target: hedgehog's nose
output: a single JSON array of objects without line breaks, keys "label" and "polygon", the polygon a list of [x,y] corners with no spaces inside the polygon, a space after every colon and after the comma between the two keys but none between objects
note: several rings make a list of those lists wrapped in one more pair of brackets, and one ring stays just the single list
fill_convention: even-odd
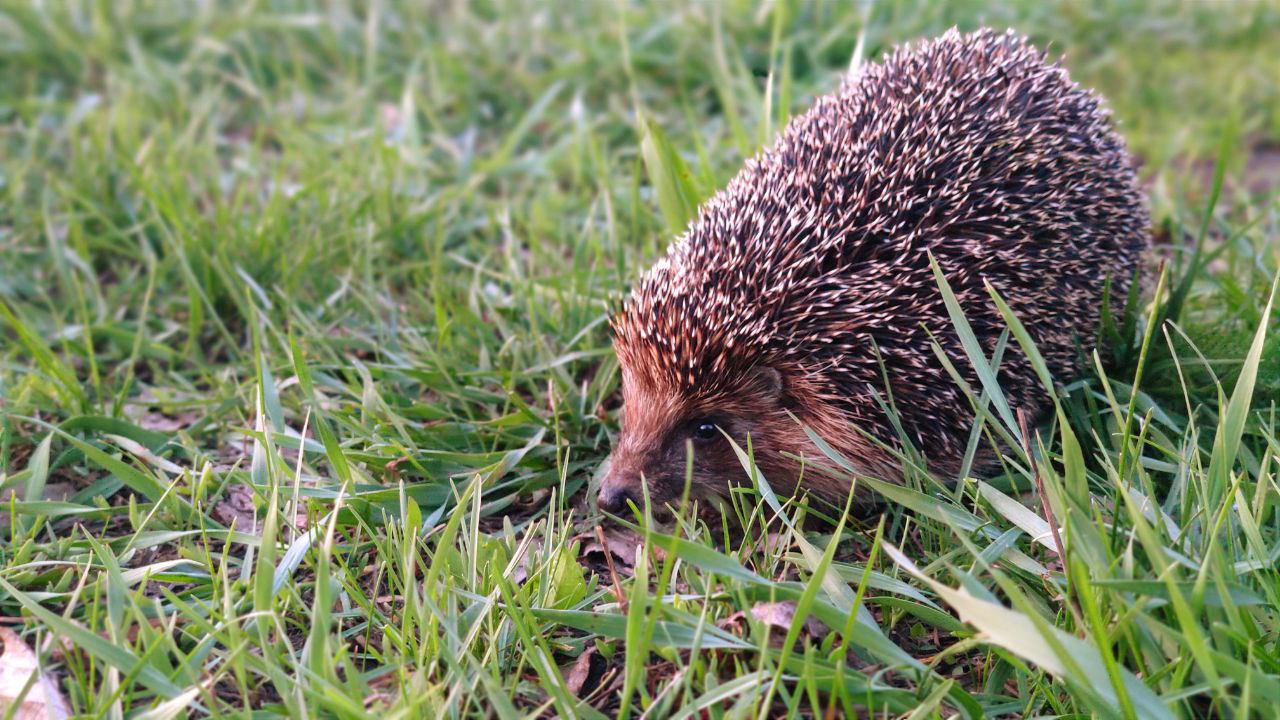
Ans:
[{"label": "hedgehog's nose", "polygon": [[628,487],[622,486],[613,486],[605,483],[602,487],[598,496],[598,505],[600,509],[611,514],[620,514],[628,509],[628,502],[639,504],[638,500]]}]

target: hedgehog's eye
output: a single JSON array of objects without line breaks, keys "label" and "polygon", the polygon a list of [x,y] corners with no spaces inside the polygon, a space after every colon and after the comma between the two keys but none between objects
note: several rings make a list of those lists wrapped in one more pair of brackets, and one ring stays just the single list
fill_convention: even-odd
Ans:
[{"label": "hedgehog's eye", "polygon": [[715,439],[719,436],[719,429],[715,424],[707,421],[702,421],[695,424],[692,435],[695,440],[703,442]]}]

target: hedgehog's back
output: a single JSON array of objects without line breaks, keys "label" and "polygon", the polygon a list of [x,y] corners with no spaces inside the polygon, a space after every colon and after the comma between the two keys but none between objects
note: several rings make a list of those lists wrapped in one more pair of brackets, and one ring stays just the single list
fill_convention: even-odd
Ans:
[{"label": "hedgehog's back", "polygon": [[[1147,243],[1148,218],[1121,140],[1110,130],[1107,111],[1022,38],[983,31],[963,36],[953,31],[938,39],[897,51],[848,80],[838,93],[821,98],[704,207],[689,231],[640,282],[616,327],[620,354],[643,344],[650,370],[698,392],[759,363],[824,379],[825,392],[844,405],[850,417],[889,439],[892,433],[873,394],[886,392],[876,354],[882,358],[910,439],[954,456],[971,420],[968,405],[939,367],[923,327],[933,331],[959,368],[968,368],[930,270],[928,253],[936,257],[988,354],[1004,328],[983,285],[989,282],[1029,328],[1056,379],[1065,380],[1077,372],[1077,341],[1089,346],[1099,322],[1104,284],[1111,280],[1113,298],[1124,298]],[[1035,413],[1046,400],[1026,360],[1010,351],[1000,373],[1010,401]]]}]

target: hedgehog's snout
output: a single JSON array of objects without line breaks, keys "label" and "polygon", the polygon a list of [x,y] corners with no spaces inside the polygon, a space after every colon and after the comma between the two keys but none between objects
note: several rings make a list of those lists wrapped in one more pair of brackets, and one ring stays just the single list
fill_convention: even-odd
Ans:
[{"label": "hedgehog's snout", "polygon": [[597,497],[597,504],[600,509],[611,514],[618,515],[629,512],[629,503],[634,503],[638,506],[642,504],[642,496],[640,474],[630,461],[630,456],[619,448],[615,448],[614,453],[607,459],[607,464]]},{"label": "hedgehog's snout", "polygon": [[598,505],[602,511],[617,515],[629,510],[629,503],[640,504],[640,498],[636,497],[632,488],[620,483],[605,483],[601,487],[598,497]]}]

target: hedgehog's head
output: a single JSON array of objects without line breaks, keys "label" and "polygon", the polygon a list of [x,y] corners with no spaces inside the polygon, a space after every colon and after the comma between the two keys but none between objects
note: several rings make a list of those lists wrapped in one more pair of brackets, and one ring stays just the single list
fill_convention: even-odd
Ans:
[{"label": "hedgehog's head", "polygon": [[[641,507],[647,494],[651,508],[660,512],[680,501],[688,479],[690,498],[706,500],[727,495],[730,486],[749,481],[733,443],[745,449],[750,441],[754,462],[779,495],[792,494],[802,479],[806,490],[840,501],[848,490],[847,482],[805,472],[798,458],[817,459],[821,454],[806,434],[806,428],[825,438],[854,463],[876,462],[878,451],[849,430],[849,419],[837,403],[842,395],[810,355],[793,352],[794,339],[778,334],[789,314],[806,313],[788,305],[790,280],[751,277],[723,264],[738,251],[742,232],[721,232],[720,223],[705,209],[688,233],[640,278],[624,307],[613,316],[614,346],[621,369],[623,402],[622,427],[599,491],[599,507],[614,514],[626,511],[630,501]],[[751,271],[764,273],[763,264],[756,263]]]},{"label": "hedgehog's head", "polygon": [[822,374],[769,353],[768,349],[728,340],[710,343],[706,336],[662,327],[663,315],[654,312],[638,313],[634,304],[614,320],[615,348],[621,368],[623,401],[621,430],[599,489],[598,507],[613,514],[627,514],[630,502],[642,508],[646,497],[659,517],[682,500],[688,482],[688,499],[709,501],[727,496],[731,486],[750,482],[734,444],[745,451],[749,439],[753,461],[778,495],[792,495],[802,481],[806,490],[839,505],[850,489],[846,480],[804,469],[809,461],[826,459],[809,437],[807,429],[824,438],[857,468],[880,477],[892,477],[897,469],[879,448],[849,427],[849,419]]},{"label": "hedgehog's head", "polygon": [[749,436],[760,467],[768,473],[764,459],[766,448],[772,451],[794,423],[785,413],[783,377],[776,369],[760,364],[716,388],[706,391],[663,380],[627,364],[627,354],[619,353],[623,363],[623,413],[621,433],[612,453],[609,469],[603,479],[598,498],[601,509],[617,514],[628,512],[628,502],[643,508],[645,495],[658,513],[679,502],[688,479],[690,498],[708,499],[724,495],[731,484],[746,480],[746,474],[730,440],[745,450]]},{"label": "hedgehog's head", "polygon": [[741,283],[729,283],[714,259],[703,255],[713,247],[705,221],[694,223],[690,232],[640,278],[625,306],[612,319],[614,346],[621,367],[623,404],[621,433],[615,444],[609,468],[600,486],[599,507],[611,513],[625,513],[630,501],[641,507],[647,494],[651,508],[660,513],[679,502],[689,481],[689,498],[707,500],[726,495],[731,484],[743,482],[747,476],[732,443],[746,449],[749,436],[755,459],[771,483],[775,480],[765,460],[777,457],[773,449],[796,450],[780,434],[802,432],[786,412],[794,401],[791,374],[768,353],[770,324],[765,321],[763,304],[745,294]]}]

